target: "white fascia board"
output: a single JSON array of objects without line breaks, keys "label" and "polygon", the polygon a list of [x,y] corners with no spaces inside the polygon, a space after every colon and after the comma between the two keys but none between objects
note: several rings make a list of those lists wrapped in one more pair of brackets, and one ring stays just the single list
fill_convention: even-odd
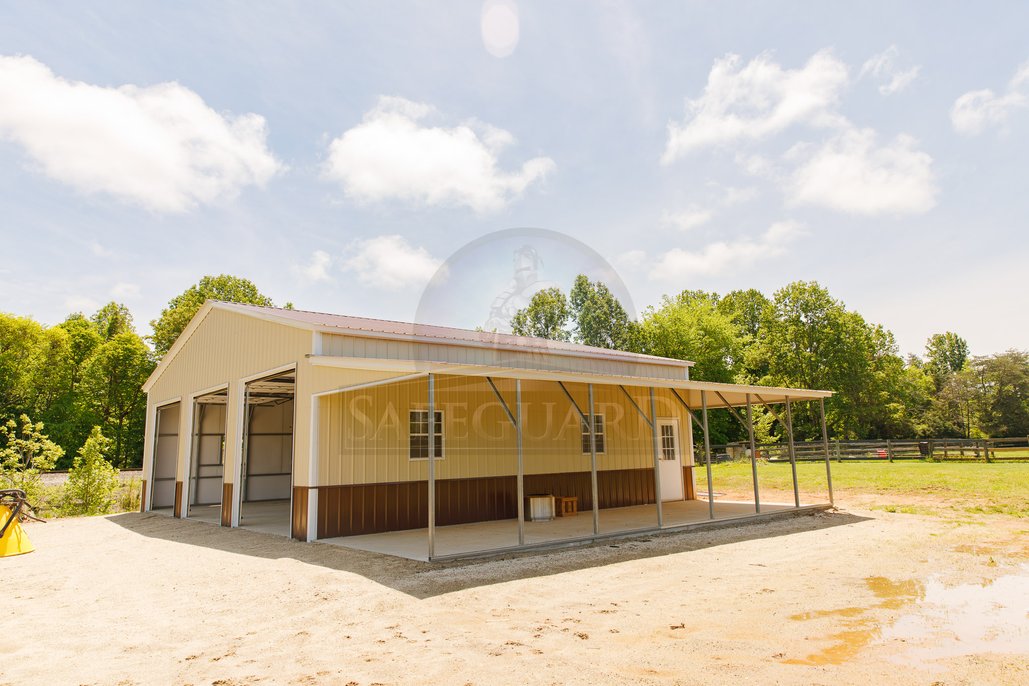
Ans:
[{"label": "white fascia board", "polygon": [[[493,376],[518,379],[560,381],[641,387],[670,388],[692,391],[718,392],[724,395],[759,395],[768,402],[782,402],[786,400],[813,400],[832,397],[833,391],[745,385],[670,379],[542,370],[425,361],[313,355],[307,358],[313,366],[320,366],[394,372],[411,374],[432,373],[480,377]],[[720,407],[726,405],[715,395],[708,403],[708,407]],[[745,398],[735,402],[730,402],[731,407],[745,405]]]}]

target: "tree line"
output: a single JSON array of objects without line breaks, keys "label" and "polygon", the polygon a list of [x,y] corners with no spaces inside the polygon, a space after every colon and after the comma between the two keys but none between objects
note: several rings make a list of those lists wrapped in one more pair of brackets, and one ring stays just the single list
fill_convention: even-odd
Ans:
[{"label": "tree line", "polygon": [[[623,306],[604,284],[579,275],[567,294],[557,287],[540,291],[511,321],[515,333],[694,361],[690,376],[695,380],[834,390],[825,407],[832,436],[842,439],[942,437],[1000,437],[1029,435],[1029,352],[1015,350],[972,358],[966,341],[952,331],[930,335],[923,354],[901,357],[893,333],[850,310],[817,282],[794,281],[768,296],[754,289],[736,290],[723,295],[701,290],[685,290],[646,309],[638,320],[631,320]],[[744,439],[744,429],[724,413],[712,413],[711,432],[715,443]],[[795,418],[798,438],[814,438],[820,434],[820,422],[814,408],[799,404]],[[758,412],[757,432],[764,441],[781,439],[783,430],[769,413]]]},{"label": "tree line", "polygon": [[[122,303],[110,302],[91,314],[76,312],[49,328],[28,317],[0,313],[0,426],[0,455],[5,456],[0,468],[0,476],[35,467],[70,468],[93,434],[87,453],[92,460],[100,449],[105,460],[116,468],[137,467],[142,464],[146,403],[142,385],[199,308],[208,298],[260,305],[274,304],[251,282],[234,276],[208,276],[173,298],[151,324],[152,334],[144,339],[136,330],[130,310]],[[15,483],[12,476],[0,482]]]},{"label": "tree line", "polygon": [[[881,326],[867,321],[815,282],[794,282],[767,296],[752,288],[724,294],[691,289],[664,298],[634,321],[607,287],[580,274],[567,294],[557,288],[542,290],[511,321],[515,333],[694,361],[691,378],[699,380],[835,390],[826,407],[831,433],[836,438],[993,437],[1029,435],[1029,353],[1015,350],[971,358],[966,341],[951,331],[930,336],[923,355],[901,358],[893,335]],[[209,275],[173,298],[150,325],[152,333],[144,339],[136,330],[131,312],[124,304],[111,302],[90,314],[76,312],[49,328],[28,317],[0,313],[0,423],[9,429],[0,433],[0,452],[6,450],[11,467],[33,459],[29,445],[35,445],[42,462],[68,469],[94,433],[90,456],[102,445],[104,458],[115,467],[136,467],[142,463],[146,400],[141,386],[207,298],[266,306],[274,303],[246,278]],[[719,443],[743,439],[743,429],[723,412],[711,414],[712,441]],[[817,414],[802,403],[794,414],[798,438],[814,438],[821,432]],[[757,413],[757,433],[764,441],[782,438],[782,430],[770,413]]]}]

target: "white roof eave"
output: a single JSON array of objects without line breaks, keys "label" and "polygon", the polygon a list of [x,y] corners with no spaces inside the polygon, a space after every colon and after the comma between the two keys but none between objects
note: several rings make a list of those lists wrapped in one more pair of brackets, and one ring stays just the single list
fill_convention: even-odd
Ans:
[{"label": "white roof eave", "polygon": [[[787,400],[816,400],[832,397],[833,391],[774,387],[672,379],[652,377],[626,376],[502,367],[413,360],[383,359],[318,355],[308,355],[309,362],[315,366],[386,371],[411,374],[428,372],[461,376],[491,376],[531,380],[545,380],[643,387],[670,388],[693,392],[705,391],[716,395],[709,397],[708,408],[746,405],[746,395],[751,395],[756,403],[759,395],[764,402],[783,402]],[[719,398],[717,394],[721,394],[728,403]]]}]

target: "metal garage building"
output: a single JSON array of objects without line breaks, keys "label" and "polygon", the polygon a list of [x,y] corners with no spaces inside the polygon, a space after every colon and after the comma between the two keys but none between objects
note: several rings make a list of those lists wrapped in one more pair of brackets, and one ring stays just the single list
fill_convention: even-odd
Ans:
[{"label": "metal garage building", "polygon": [[538,339],[449,328],[211,301],[203,305],[144,386],[148,397],[142,509],[176,516],[429,560],[687,526],[712,520],[823,506],[832,499],[827,459],[828,500],[801,501],[794,464],[794,503],[761,503],[755,467],[753,502],[719,502],[712,491],[710,469],[695,471],[692,425],[698,422],[707,443],[708,409],[724,408],[749,427],[753,404],[780,407],[792,443],[791,402],[824,400],[831,392],[689,381],[689,362]]}]

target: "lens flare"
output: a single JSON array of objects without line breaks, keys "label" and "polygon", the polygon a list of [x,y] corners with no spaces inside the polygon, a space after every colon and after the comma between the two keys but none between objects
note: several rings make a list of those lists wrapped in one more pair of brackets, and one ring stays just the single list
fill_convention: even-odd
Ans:
[{"label": "lens flare", "polygon": [[483,5],[481,16],[481,32],[484,46],[491,55],[502,59],[512,54],[518,45],[520,33],[518,8],[514,0],[487,0]]}]

